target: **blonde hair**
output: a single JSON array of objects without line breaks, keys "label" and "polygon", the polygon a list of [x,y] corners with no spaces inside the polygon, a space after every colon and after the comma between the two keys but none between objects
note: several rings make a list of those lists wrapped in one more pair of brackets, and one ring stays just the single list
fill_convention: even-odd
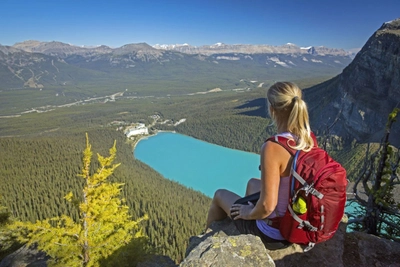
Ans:
[{"label": "blonde hair", "polygon": [[269,109],[270,116],[274,121],[279,129],[284,129],[298,137],[297,145],[292,148],[299,150],[308,151],[313,147],[313,140],[311,136],[311,131],[309,123],[309,118],[307,106],[302,97],[302,91],[296,84],[289,82],[277,82],[268,89],[267,94],[267,98],[269,103],[272,108]]}]

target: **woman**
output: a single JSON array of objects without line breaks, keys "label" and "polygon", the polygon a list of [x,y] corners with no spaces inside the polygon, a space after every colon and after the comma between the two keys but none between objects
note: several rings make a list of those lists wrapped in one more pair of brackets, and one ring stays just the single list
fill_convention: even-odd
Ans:
[{"label": "woman", "polygon": [[[225,219],[228,216],[232,218],[239,231],[243,234],[253,234],[260,237],[267,249],[273,250],[286,247],[290,244],[282,237],[276,224],[270,219],[283,216],[287,208],[289,196],[289,185],[291,164],[293,159],[289,152],[283,147],[277,143],[273,142],[265,142],[261,149],[261,179],[253,178],[249,180],[246,190],[246,197],[259,192],[259,199],[255,204],[246,201],[246,198],[241,199],[239,195],[224,189],[220,189],[216,191],[210,207],[207,219],[207,229],[213,221]],[[269,113],[277,127],[278,134],[297,142],[293,149],[308,151],[313,147],[313,141],[309,124],[309,118],[306,104],[302,98],[302,93],[298,86],[289,82],[278,82],[271,86],[267,92],[267,97],[269,104]]]}]

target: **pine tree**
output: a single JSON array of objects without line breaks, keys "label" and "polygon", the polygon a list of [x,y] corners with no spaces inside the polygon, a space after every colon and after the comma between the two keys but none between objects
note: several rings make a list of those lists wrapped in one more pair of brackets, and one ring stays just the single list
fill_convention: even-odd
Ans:
[{"label": "pine tree", "polygon": [[[389,142],[389,138],[392,126],[396,119],[400,109],[396,108],[389,114],[384,136],[377,151],[369,155],[370,146],[368,144],[365,161],[365,165],[361,173],[355,182],[353,187],[353,191],[356,201],[365,208],[365,212],[356,218],[349,220],[349,224],[354,223],[359,224],[354,228],[363,230],[370,234],[376,235],[400,242],[400,203],[396,203],[393,197],[394,186],[400,186],[400,149],[392,147]],[[364,188],[367,199],[362,198],[358,189],[360,182]]]},{"label": "pine tree", "polygon": [[35,222],[16,222],[10,227],[18,233],[18,239],[31,245],[36,243],[39,250],[45,251],[51,258],[48,266],[82,266],[86,267],[97,266],[115,252],[131,242],[146,238],[139,223],[147,219],[147,215],[135,221],[130,218],[128,207],[124,204],[125,200],[120,198],[122,183],[112,183],[106,180],[120,164],[112,164],[116,156],[116,144],[109,150],[110,156],[104,157],[98,154],[99,168],[92,174],[90,173],[92,153],[87,134],[86,135],[86,147],[83,154],[83,165],[82,172],[79,176],[84,179],[85,183],[80,200],[71,192],[64,196],[66,200],[72,202],[79,211],[79,218],[76,222],[70,217],[66,215]]}]

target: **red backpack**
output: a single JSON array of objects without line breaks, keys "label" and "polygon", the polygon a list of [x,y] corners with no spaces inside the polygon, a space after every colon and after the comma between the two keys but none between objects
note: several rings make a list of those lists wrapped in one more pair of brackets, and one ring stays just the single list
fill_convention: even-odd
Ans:
[{"label": "red backpack", "polygon": [[[346,189],[347,185],[346,170],[329,156],[326,151],[318,147],[314,134],[312,134],[314,141],[314,147],[308,152],[294,150],[288,145],[295,146],[295,141],[278,134],[266,140],[271,141],[281,144],[294,158],[291,170],[289,202],[288,207],[283,217],[279,217],[279,229],[282,236],[290,242],[299,244],[308,245],[303,251],[307,251],[314,247],[314,245],[332,238],[338,227],[343,215],[346,202]],[[293,210],[294,205],[299,204],[299,199],[301,199],[303,205],[301,214]],[[297,211],[299,206],[295,206]]]}]

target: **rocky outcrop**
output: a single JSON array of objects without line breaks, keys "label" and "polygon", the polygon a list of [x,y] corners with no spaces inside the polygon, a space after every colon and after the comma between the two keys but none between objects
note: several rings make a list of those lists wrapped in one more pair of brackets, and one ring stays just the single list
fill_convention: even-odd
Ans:
[{"label": "rocky outcrop", "polygon": [[223,221],[214,223],[206,234],[201,236],[192,237],[187,252],[187,256],[184,261],[180,264],[180,267],[196,266],[277,266],[285,267],[294,266],[308,266],[312,267],[329,266],[392,266],[390,267],[400,266],[400,243],[397,243],[359,232],[346,233],[347,224],[345,219],[341,224],[333,238],[323,243],[317,245],[311,250],[307,252],[303,252],[303,248],[298,245],[293,245],[283,250],[269,251],[265,248],[259,238],[251,235],[240,235],[230,220],[228,219]]},{"label": "rocky outcrop", "polygon": [[[363,233],[357,232],[346,233],[347,221],[345,217],[333,238],[323,243],[318,244],[308,252],[303,252],[303,246],[293,245],[285,249],[273,251],[267,250],[257,236],[240,234],[230,219],[213,223],[204,235],[190,237],[185,259],[180,263],[179,267],[224,267],[228,266],[247,267],[271,266],[284,267],[298,266],[319,267],[323,266],[342,267],[364,267],[371,266],[400,267],[400,244],[392,241]],[[7,257],[0,263],[0,267],[47,266],[45,254],[29,248],[24,247]],[[178,267],[169,257],[157,255],[138,265],[138,267]]]},{"label": "rocky outcrop", "polygon": [[13,253],[4,258],[0,263],[0,267],[46,267],[48,258],[44,252],[37,251],[35,247],[33,247],[23,246]]},{"label": "rocky outcrop", "polygon": [[273,259],[266,253],[262,243],[258,237],[251,235],[244,235],[228,236],[214,235],[207,238],[198,245],[179,266],[181,267],[204,266],[222,267],[231,266],[255,267],[264,266],[275,266]]},{"label": "rocky outcrop", "polygon": [[[311,112],[312,120],[312,125],[322,129],[332,126],[331,133],[341,136],[351,136],[362,142],[366,141],[379,142],[389,114],[400,102],[400,18],[390,22],[384,23],[370,38],[348,67],[343,70],[342,74],[326,83],[316,86],[305,91],[311,109],[317,112]],[[393,129],[394,136],[400,133],[400,124],[396,123]],[[400,145],[400,139],[396,138],[392,141],[395,146]]]},{"label": "rocky outcrop", "polygon": [[266,251],[261,239],[252,235],[240,235],[235,226],[228,220],[218,222],[214,222],[208,230],[206,234],[192,237],[189,242],[185,260],[179,265],[180,267],[209,266],[217,267],[236,266],[250,267],[267,266],[275,266],[273,261]]}]

